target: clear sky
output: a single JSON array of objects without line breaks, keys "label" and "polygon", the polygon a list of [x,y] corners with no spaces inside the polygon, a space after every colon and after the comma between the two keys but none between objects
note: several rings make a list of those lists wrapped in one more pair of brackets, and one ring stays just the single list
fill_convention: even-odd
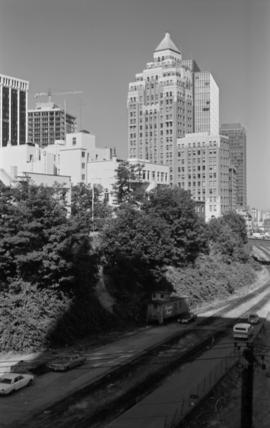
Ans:
[{"label": "clear sky", "polygon": [[[133,80],[136,73],[144,70],[146,62],[151,61],[154,50],[166,32],[170,32],[174,42],[182,51],[185,59],[194,58],[202,70],[211,71],[220,88],[220,110],[221,122],[241,122],[247,129],[248,167],[248,201],[250,206],[270,208],[270,63],[270,0],[75,0],[0,0],[0,72],[30,81],[29,105],[33,107],[33,94],[42,91],[64,91],[83,90],[83,96],[68,96],[66,100],[69,111],[81,117],[81,127],[95,133],[98,146],[114,146],[121,157],[127,157],[127,121],[126,102],[128,83]],[[64,97],[54,97],[55,102],[63,105]]]}]

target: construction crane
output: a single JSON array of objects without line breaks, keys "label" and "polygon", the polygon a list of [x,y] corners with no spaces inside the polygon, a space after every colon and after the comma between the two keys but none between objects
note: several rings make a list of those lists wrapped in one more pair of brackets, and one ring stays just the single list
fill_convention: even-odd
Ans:
[{"label": "construction crane", "polygon": [[[46,92],[35,93],[34,96],[35,99],[39,98],[42,96],[47,96],[48,98],[48,102],[51,102],[52,100],[52,95],[56,96],[63,95],[79,95],[83,93],[83,91],[74,91],[56,92],[52,92],[50,89]],[[64,108],[65,116],[66,118],[67,109],[66,104],[66,100],[64,100]],[[80,108],[80,119],[79,117],[80,123],[80,128],[81,126],[81,105]]]},{"label": "construction crane", "polygon": [[57,92],[53,92],[50,90],[46,91],[48,92],[44,92],[36,93],[34,96],[35,99],[40,97],[43,96],[48,96],[48,100],[50,103],[52,99],[52,95],[56,96],[61,95],[78,95],[83,93],[83,91],[75,91]]}]

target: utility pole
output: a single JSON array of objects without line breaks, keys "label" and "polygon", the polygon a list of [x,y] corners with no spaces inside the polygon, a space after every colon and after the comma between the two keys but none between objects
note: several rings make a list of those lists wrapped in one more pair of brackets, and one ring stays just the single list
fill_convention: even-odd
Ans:
[{"label": "utility pole", "polygon": [[95,197],[94,192],[94,183],[92,183],[92,198],[91,202],[92,214],[92,230],[94,233],[94,195]]},{"label": "utility pole", "polygon": [[253,428],[253,388],[254,368],[255,356],[254,358],[253,348],[252,344],[247,344],[247,348],[243,349],[243,356],[246,360],[245,365],[242,370],[242,382],[241,403],[241,428]]}]

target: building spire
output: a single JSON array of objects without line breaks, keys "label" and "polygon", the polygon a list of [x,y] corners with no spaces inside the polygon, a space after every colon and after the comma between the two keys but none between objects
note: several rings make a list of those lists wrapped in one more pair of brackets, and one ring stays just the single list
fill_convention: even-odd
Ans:
[{"label": "building spire", "polygon": [[157,52],[165,50],[170,50],[172,51],[180,54],[180,50],[178,48],[174,43],[171,38],[170,33],[166,32],[164,37],[155,50],[155,52]]}]

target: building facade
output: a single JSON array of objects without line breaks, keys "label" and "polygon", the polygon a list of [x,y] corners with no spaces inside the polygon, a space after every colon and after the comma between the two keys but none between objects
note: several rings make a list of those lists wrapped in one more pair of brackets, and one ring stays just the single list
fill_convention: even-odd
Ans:
[{"label": "building facade", "polygon": [[237,189],[236,194],[236,200],[238,208],[245,209],[247,206],[247,171],[246,164],[247,166],[246,153],[246,133],[245,129],[241,124],[237,123],[232,123],[228,124],[221,124],[220,134],[227,136],[229,140],[229,144],[230,156],[232,163],[236,169],[236,185]]},{"label": "building facade", "polygon": [[211,73],[204,71],[194,72],[194,131],[199,133],[204,132],[208,132],[213,135],[219,135],[219,88],[214,79]]},{"label": "building facade", "polygon": [[229,187],[229,169],[230,165],[228,139],[219,135],[214,136],[207,133],[194,133],[184,136],[186,137],[177,140],[178,144],[178,151],[177,184],[185,190],[189,191],[194,200],[205,202],[205,216],[206,222],[213,217],[219,217],[230,210]]},{"label": "building facade", "polygon": [[[98,185],[102,186],[109,204],[116,204],[115,191],[115,185],[117,181],[117,170],[121,161],[115,157],[110,160],[102,160],[92,161],[87,164],[87,170],[88,183],[93,186]],[[149,183],[148,191],[149,191],[159,185],[169,185],[169,166],[154,164],[146,160],[145,161],[133,158],[128,160],[129,163],[135,165],[140,165],[141,169],[140,174],[140,183]]]},{"label": "building facade", "polygon": [[72,133],[76,131],[77,123],[76,118],[52,102],[45,103],[37,103],[34,109],[28,109],[28,117],[29,141],[42,147],[44,147],[50,144],[54,144],[55,140],[65,140],[67,134]]},{"label": "building facade", "polygon": [[[82,131],[75,133],[67,134],[65,146],[60,145],[57,155],[59,160],[58,164],[59,172],[64,175],[70,175],[73,184],[77,184],[81,182],[87,184],[89,183],[88,172],[88,166],[89,162],[98,161],[107,161],[112,159],[112,152],[111,148],[102,148],[96,147],[95,135],[91,134],[87,131]],[[51,151],[52,145],[47,149]]]},{"label": "building facade", "polygon": [[12,145],[19,145],[27,143],[28,133],[27,115],[28,103],[28,98],[29,82],[24,80],[13,77],[0,74],[0,146],[5,148],[9,143]]},{"label": "building facade", "polygon": [[169,179],[171,183],[175,182],[176,176],[177,146],[177,138],[182,138],[185,134],[193,131],[193,101],[192,72],[185,66],[181,65],[182,55],[167,32],[164,38],[154,52],[152,62],[147,63],[146,68],[140,73],[136,74],[136,80],[129,84],[127,104],[128,110],[128,157],[148,160],[152,163],[170,166],[170,175]]},{"label": "building facade", "polygon": [[136,80],[129,84],[127,105],[128,109],[128,158],[146,159],[153,163],[168,165],[170,169],[170,184],[177,184],[177,139],[194,132],[207,132],[216,136],[219,132],[219,89],[211,73],[202,71],[194,60],[183,59],[181,52],[171,39],[170,34],[168,32],[154,51],[152,62],[147,63],[146,68],[140,73],[136,74]]}]

